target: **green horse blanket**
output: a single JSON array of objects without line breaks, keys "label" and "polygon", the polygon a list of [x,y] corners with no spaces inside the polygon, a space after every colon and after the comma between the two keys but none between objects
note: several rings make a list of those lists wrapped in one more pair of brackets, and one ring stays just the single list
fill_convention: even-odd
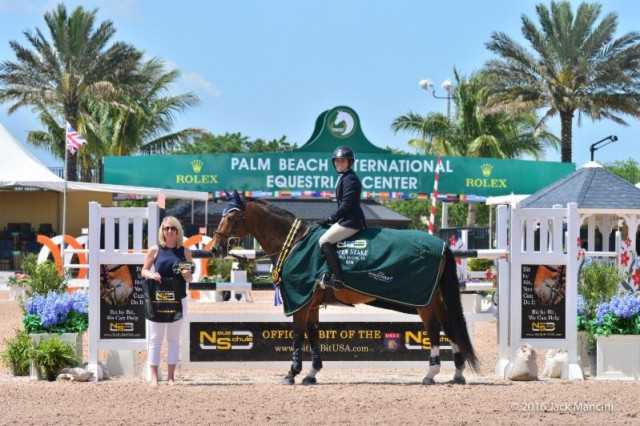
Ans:
[{"label": "green horse blanket", "polygon": [[[384,306],[393,309],[393,305],[400,305],[400,311],[429,304],[439,278],[445,246],[443,241],[425,232],[414,230],[398,230],[383,228],[367,228],[348,239],[337,244],[337,252],[342,264],[346,287],[361,293],[378,298]],[[317,277],[329,270],[317,242],[325,230],[316,224],[311,224],[307,234],[293,247],[282,268],[282,280],[280,288],[286,316],[290,316],[309,302],[312,296]]]}]

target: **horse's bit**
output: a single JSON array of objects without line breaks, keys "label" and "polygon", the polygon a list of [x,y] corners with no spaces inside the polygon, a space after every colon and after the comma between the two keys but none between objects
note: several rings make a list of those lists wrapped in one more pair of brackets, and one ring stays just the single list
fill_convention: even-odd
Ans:
[{"label": "horse's bit", "polygon": [[[240,240],[240,238],[234,235],[240,227],[240,222],[245,219],[243,212],[238,209],[233,209],[240,212],[240,217],[234,217],[231,219],[233,223],[230,233],[225,233],[217,231],[213,234],[215,235],[217,234],[225,238],[226,243],[227,242],[228,246],[232,247],[236,245]],[[227,215],[223,215],[224,218]]]}]

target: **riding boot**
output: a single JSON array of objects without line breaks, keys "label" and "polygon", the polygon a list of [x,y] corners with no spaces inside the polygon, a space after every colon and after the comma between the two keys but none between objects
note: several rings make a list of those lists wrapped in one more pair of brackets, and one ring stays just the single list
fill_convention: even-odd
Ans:
[{"label": "riding boot", "polygon": [[321,246],[321,250],[325,258],[330,270],[332,274],[331,278],[323,281],[323,284],[335,290],[340,290],[344,285],[344,281],[340,261],[338,257],[336,252],[335,247],[332,243],[325,243]]}]

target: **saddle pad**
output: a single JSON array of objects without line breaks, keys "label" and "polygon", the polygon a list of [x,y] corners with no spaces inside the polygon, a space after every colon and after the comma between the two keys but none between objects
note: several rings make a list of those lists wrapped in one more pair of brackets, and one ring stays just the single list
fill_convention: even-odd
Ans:
[{"label": "saddle pad", "polygon": [[[368,228],[337,244],[337,252],[342,264],[346,287],[361,293],[389,302],[407,307],[419,307],[428,305],[435,289],[435,283],[439,280],[445,245],[443,241],[425,232],[414,230],[397,230],[385,228]],[[319,275],[329,270],[322,255],[318,242],[325,229],[312,223],[307,234],[292,249],[282,268],[282,282],[280,286],[285,315],[290,316],[310,301]]]}]

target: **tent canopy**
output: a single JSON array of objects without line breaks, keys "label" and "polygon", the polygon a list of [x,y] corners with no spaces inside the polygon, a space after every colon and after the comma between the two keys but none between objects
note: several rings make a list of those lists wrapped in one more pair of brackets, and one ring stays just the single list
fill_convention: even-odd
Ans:
[{"label": "tent canopy", "polygon": [[[0,123],[0,167],[0,189],[14,189],[20,187],[29,187],[61,192],[65,191],[65,181],[53,173],[28,151],[8,132],[4,126]],[[207,201],[209,197],[207,192],[144,187],[77,182],[67,182],[67,191],[86,191],[133,194],[152,196],[163,194],[169,198]]]}]

